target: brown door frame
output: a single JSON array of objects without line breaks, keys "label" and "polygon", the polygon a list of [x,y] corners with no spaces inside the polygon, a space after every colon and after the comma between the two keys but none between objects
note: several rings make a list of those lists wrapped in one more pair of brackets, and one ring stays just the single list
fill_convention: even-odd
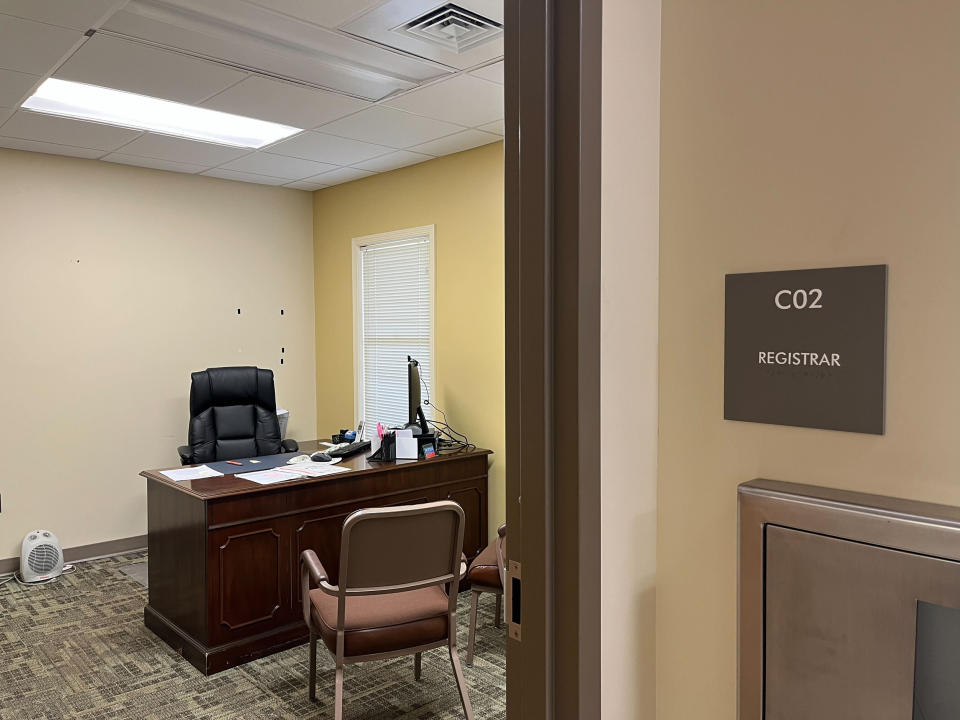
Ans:
[{"label": "brown door frame", "polygon": [[600,716],[600,230],[601,0],[505,0],[505,134],[506,409],[508,560],[522,564],[522,638],[507,641],[507,715],[510,720],[536,720],[552,718],[596,718]]}]

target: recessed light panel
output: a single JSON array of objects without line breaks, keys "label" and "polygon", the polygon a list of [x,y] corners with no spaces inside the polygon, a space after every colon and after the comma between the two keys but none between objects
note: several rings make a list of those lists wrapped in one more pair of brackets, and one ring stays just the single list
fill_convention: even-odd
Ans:
[{"label": "recessed light panel", "polygon": [[51,78],[43,82],[36,92],[23,104],[24,108],[37,112],[144,130],[179,137],[237,147],[259,148],[300,132],[299,128],[93,85]]}]

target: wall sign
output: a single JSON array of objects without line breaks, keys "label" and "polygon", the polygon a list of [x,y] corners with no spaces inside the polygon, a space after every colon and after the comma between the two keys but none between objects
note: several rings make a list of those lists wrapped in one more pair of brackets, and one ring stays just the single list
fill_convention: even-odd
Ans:
[{"label": "wall sign", "polygon": [[724,415],[725,419],[878,434],[884,433],[887,265],[785,271],[726,275],[724,395]]}]

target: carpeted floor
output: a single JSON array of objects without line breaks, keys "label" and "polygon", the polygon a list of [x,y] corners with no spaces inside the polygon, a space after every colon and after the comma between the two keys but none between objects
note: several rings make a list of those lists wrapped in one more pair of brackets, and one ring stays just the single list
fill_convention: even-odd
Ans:
[{"label": "carpeted floor", "polygon": [[[138,579],[144,568],[145,552],[79,564],[76,572],[48,585],[25,588],[12,582],[0,587],[0,720],[19,720],[73,718],[84,720],[241,718],[245,720],[332,718],[334,664],[322,644],[318,649],[318,703],[307,700],[307,649],[304,645],[206,678],[144,627],[142,615],[148,592]],[[349,720],[462,718],[462,712],[446,649],[441,648],[424,654],[422,682],[414,682],[412,657],[347,666],[345,670],[345,717]],[[505,631],[493,625],[494,599],[487,594],[481,598],[474,666],[464,670],[477,720],[505,719]],[[469,595],[461,593],[458,617],[461,662],[465,662]]]}]

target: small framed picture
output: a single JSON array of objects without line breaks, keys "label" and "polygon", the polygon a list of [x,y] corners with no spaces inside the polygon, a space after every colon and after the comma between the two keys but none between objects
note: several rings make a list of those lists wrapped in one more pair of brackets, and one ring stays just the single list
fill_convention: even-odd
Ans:
[{"label": "small framed picture", "polygon": [[434,458],[437,454],[435,448],[433,444],[425,444],[423,448],[424,459]]}]

